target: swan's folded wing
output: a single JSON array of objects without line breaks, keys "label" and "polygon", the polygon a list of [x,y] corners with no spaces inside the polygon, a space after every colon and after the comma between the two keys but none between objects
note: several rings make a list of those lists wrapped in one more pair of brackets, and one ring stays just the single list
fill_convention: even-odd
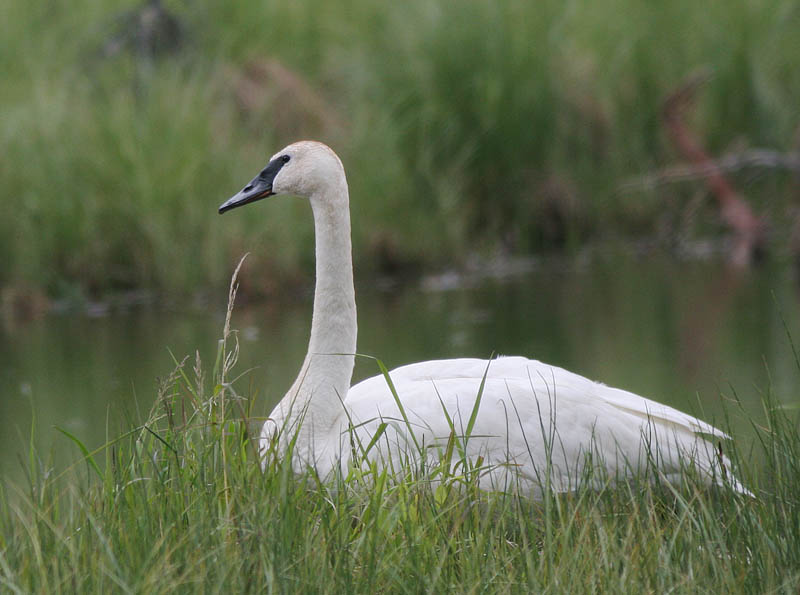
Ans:
[{"label": "swan's folded wing", "polygon": [[[621,389],[613,388],[558,367],[522,357],[515,356],[486,360],[474,358],[435,360],[406,365],[392,370],[389,374],[400,398],[405,400],[404,392],[421,382],[435,386],[449,380],[462,379],[472,379],[477,388],[483,379],[506,379],[518,386],[521,379],[530,389],[537,399],[558,400],[562,398],[570,401],[581,400],[588,402],[597,399],[644,420],[651,420],[664,423],[673,429],[705,434],[727,439],[728,435],[713,426],[693,416],[668,406]],[[367,379],[352,387],[348,395],[348,402],[354,403],[362,399],[385,393],[388,389],[386,377],[379,375]],[[435,397],[436,393],[431,391],[430,396]]]}]

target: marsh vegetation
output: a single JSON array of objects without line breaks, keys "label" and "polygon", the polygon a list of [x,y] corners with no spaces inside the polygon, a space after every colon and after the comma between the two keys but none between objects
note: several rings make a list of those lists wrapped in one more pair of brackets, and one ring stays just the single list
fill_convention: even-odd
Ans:
[{"label": "marsh vegetation", "polygon": [[[797,150],[800,55],[797,51],[798,5],[788,0],[743,1],[709,6],[682,0],[665,5],[637,1],[448,3],[416,0],[388,7],[358,0],[341,5],[322,2],[239,2],[236,6],[172,1],[138,4],[84,0],[70,6],[7,1],[0,29],[4,83],[0,92],[0,175],[10,215],[0,220],[0,284],[22,294],[83,300],[140,287],[185,295],[209,286],[222,291],[233,265],[244,250],[251,249],[252,292],[270,292],[307,277],[311,228],[303,205],[286,201],[267,217],[235,217],[220,226],[214,208],[262,166],[274,149],[302,137],[323,139],[342,156],[350,174],[357,266],[363,273],[463,265],[472,255],[524,255],[545,250],[574,253],[593,241],[654,239],[669,251],[684,240],[715,238],[723,234],[715,208],[697,177],[678,183],[625,186],[625,182],[683,162],[661,120],[662,101],[689,73],[705,67],[713,76],[698,98],[689,123],[713,157],[755,147],[790,153]],[[773,256],[788,258],[795,179],[787,168],[745,167],[729,174],[755,210],[772,218]]]}]

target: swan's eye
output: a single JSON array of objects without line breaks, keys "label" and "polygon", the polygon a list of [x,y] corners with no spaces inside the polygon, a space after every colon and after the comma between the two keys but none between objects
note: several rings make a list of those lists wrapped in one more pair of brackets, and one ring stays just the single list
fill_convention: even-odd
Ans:
[{"label": "swan's eye", "polygon": [[280,159],[284,164],[290,161],[290,156],[288,155],[282,155]]}]

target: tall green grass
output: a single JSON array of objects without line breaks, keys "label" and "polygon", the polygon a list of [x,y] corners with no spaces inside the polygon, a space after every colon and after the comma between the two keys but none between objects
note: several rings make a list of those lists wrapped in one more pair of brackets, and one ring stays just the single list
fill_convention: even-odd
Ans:
[{"label": "tall green grass", "polygon": [[[55,296],[93,296],[114,290],[143,287],[183,291],[205,285],[223,287],[231,264],[246,248],[255,253],[249,265],[263,273],[265,291],[303,268],[311,257],[309,216],[301,205],[284,201],[268,213],[217,218],[215,207],[245,182],[282,144],[305,136],[329,142],[343,157],[351,183],[356,253],[361,267],[374,269],[405,264],[454,262],[477,250],[509,250],[522,253],[550,246],[576,247],[589,236],[651,233],[665,208],[678,208],[697,185],[670,187],[666,193],[618,194],[619,181],[678,160],[659,122],[660,101],[691,71],[707,65],[715,77],[702,93],[692,125],[714,153],[745,144],[791,150],[797,139],[800,54],[796,49],[800,9],[789,0],[701,4],[684,0],[665,4],[633,0],[453,3],[418,0],[380,7],[364,0],[333,4],[324,2],[164,2],[183,24],[183,43],[174,51],[148,56],[128,46],[110,57],[102,53],[109,40],[124,30],[122,15],[138,3],[86,0],[70,5],[5,2],[0,27],[0,138],[2,193],[8,216],[0,220],[0,284],[36,286]],[[736,178],[758,210],[768,208],[779,221],[792,182],[781,174]],[[305,85],[301,91],[279,75],[257,85],[248,105],[241,104],[249,65],[274,60]]]},{"label": "tall green grass", "polygon": [[739,476],[757,495],[752,499],[725,489],[708,489],[690,475],[677,487],[639,480],[598,490],[583,488],[564,496],[545,492],[541,502],[510,494],[480,492],[468,465],[458,474],[427,473],[411,467],[391,471],[363,464],[324,483],[311,472],[296,475],[288,458],[269,452],[263,471],[251,436],[261,422],[252,417],[253,401],[238,394],[236,334],[230,330],[230,309],[213,369],[206,371],[198,357],[182,359],[163,384],[149,417],[93,453],[86,450],[78,437],[68,434],[82,455],[71,470],[53,469],[31,449],[27,485],[0,484],[0,588],[11,593],[170,592],[599,592],[796,592],[800,584],[800,434],[795,412],[778,407],[766,396],[764,420],[754,427],[758,436],[752,448],[732,445],[731,455]]}]

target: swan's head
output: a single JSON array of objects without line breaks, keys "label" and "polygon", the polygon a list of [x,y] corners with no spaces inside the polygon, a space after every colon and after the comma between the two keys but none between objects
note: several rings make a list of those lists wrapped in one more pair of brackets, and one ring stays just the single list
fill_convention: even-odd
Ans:
[{"label": "swan's head", "polygon": [[346,184],[343,167],[337,155],[325,144],[314,141],[301,141],[292,144],[275,154],[261,172],[240,191],[219,207],[220,214],[237,207],[245,205],[273,195],[284,194],[295,195],[313,199],[322,196],[329,200],[333,200],[342,193],[324,191],[340,184]]}]

